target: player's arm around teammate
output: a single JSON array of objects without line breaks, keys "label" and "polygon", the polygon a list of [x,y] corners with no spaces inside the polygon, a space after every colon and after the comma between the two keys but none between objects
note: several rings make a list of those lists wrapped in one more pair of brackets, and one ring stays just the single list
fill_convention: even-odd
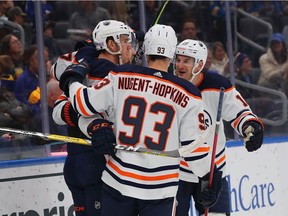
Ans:
[{"label": "player's arm around teammate", "polygon": [[[144,42],[149,68],[138,66],[119,66],[115,71],[111,71],[108,76],[95,86],[87,88],[70,76],[81,77],[86,75],[89,66],[84,62],[66,69],[60,80],[62,90],[68,93],[76,111],[87,117],[113,108],[115,116],[115,128],[116,142],[121,144],[148,148],[165,151],[178,149],[180,145],[190,144],[204,131],[203,122],[199,121],[199,115],[203,114],[203,107],[200,93],[192,84],[167,73],[168,66],[174,55],[177,39],[174,31],[170,26],[160,25],[155,25],[146,33]],[[175,200],[178,184],[180,159],[176,158],[169,158],[151,155],[144,155],[122,151],[118,151],[114,156],[110,157],[102,177],[105,184],[104,190],[102,214],[107,215],[123,216],[152,215],[166,216],[174,214]],[[185,159],[195,174],[202,178],[209,172],[210,163],[209,156],[209,146],[204,142],[197,151],[191,153]],[[216,196],[221,190],[221,181],[217,181],[219,190],[215,191]]]},{"label": "player's arm around teammate", "polygon": [[[106,163],[104,153],[114,153],[114,148],[104,144],[114,142],[115,136],[110,128],[106,130],[98,131],[98,135],[94,137],[94,142],[102,149],[95,151],[93,147],[85,146],[74,144],[69,144],[67,149],[68,155],[65,162],[64,173],[65,180],[71,192],[74,201],[75,211],[77,216],[101,216],[102,196],[102,185],[101,176]],[[91,39],[79,42],[77,46],[77,51],[63,55],[59,58],[52,68],[52,75],[59,80],[61,75],[67,66],[83,61],[84,59],[90,63],[89,73],[83,80],[83,84],[89,86],[94,85],[104,78],[108,73],[112,69],[121,62],[128,63],[132,58],[135,53],[129,46],[121,45],[123,35],[129,35],[131,38],[133,33],[130,28],[123,23],[113,20],[106,20],[99,23],[95,28],[93,35],[93,42]],[[78,137],[82,134],[78,127],[82,123],[79,123],[80,116],[73,108],[67,96],[64,93],[55,104],[53,115],[55,121],[59,124],[68,124],[69,132],[70,136]],[[108,122],[109,126],[111,123],[107,120],[112,120],[111,115],[107,116],[106,112],[94,115],[92,120],[98,121],[99,123]],[[86,134],[83,138],[91,137]],[[87,133],[87,126],[84,132]],[[102,150],[102,154],[98,153]],[[102,148],[103,145],[107,148]]]}]

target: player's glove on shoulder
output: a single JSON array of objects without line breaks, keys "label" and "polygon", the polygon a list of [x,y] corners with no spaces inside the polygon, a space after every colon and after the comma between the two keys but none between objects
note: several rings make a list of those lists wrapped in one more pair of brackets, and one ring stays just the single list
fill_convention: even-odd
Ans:
[{"label": "player's glove on shoulder", "polygon": [[263,142],[263,137],[264,127],[261,121],[257,119],[253,120],[249,120],[244,123],[242,127],[242,129],[244,137],[245,146],[248,152],[251,152],[256,150],[260,148]]},{"label": "player's glove on shoulder", "polygon": [[90,136],[91,136],[92,140],[92,145],[96,153],[102,154],[114,155],[116,150],[115,150],[114,146],[116,142],[116,140],[112,127],[113,123],[107,120],[103,119],[94,119],[88,126],[87,131]]},{"label": "player's glove on shoulder", "polygon": [[89,73],[90,70],[88,62],[84,60],[78,64],[73,64],[68,66],[62,74],[60,78],[59,86],[61,90],[65,93],[66,96],[69,96],[69,84],[73,82],[78,82],[82,83],[87,73]]},{"label": "player's glove on shoulder", "polygon": [[197,204],[201,206],[204,209],[210,208],[210,207],[214,206],[217,202],[221,192],[222,192],[223,187],[222,182],[222,171],[218,171],[215,166],[212,183],[212,187],[210,189],[209,183],[209,179],[210,173],[206,174],[206,175],[199,179],[198,191],[198,195]]}]

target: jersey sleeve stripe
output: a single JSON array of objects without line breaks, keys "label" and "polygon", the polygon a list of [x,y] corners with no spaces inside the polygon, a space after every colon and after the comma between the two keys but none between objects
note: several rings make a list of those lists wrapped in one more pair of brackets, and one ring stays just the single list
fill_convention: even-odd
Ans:
[{"label": "jersey sleeve stripe", "polygon": [[226,160],[221,166],[217,167],[218,170],[221,170],[226,164]]},{"label": "jersey sleeve stripe", "polygon": [[202,152],[209,152],[210,148],[210,146],[206,146],[208,147],[199,147],[193,151],[193,153]]},{"label": "jersey sleeve stripe", "polygon": [[222,162],[226,160],[226,155],[223,155],[219,160],[215,161],[216,165],[218,165]]},{"label": "jersey sleeve stripe", "polygon": [[207,157],[208,153],[200,155],[197,156],[187,157],[184,158],[186,162],[187,161],[194,161],[202,159],[206,157]]},{"label": "jersey sleeve stripe", "polygon": [[193,174],[193,172],[192,171],[188,169],[188,170],[181,167],[180,166],[180,171],[188,174]]},{"label": "jersey sleeve stripe", "polygon": [[182,160],[181,159],[180,164],[186,167],[189,167],[188,163],[186,161]]},{"label": "jersey sleeve stripe", "polygon": [[82,102],[81,97],[81,93],[82,91],[80,90],[84,89],[82,87],[78,89],[76,93],[76,100],[81,113],[79,113],[85,116],[90,116],[89,114],[85,109]]},{"label": "jersey sleeve stripe", "polygon": [[218,153],[217,152],[216,158],[220,157],[225,151],[225,145],[222,150]]},{"label": "jersey sleeve stripe", "polygon": [[68,98],[64,95],[63,94],[59,96],[54,104],[54,107],[58,106],[58,104],[62,103],[64,100],[64,102],[68,101]]},{"label": "jersey sleeve stripe", "polygon": [[83,91],[83,93],[85,104],[90,111],[95,114],[98,114],[96,113],[101,114],[99,113],[95,110],[91,104],[89,99],[88,94],[87,88],[84,88]]},{"label": "jersey sleeve stripe", "polygon": [[243,113],[234,121],[233,126],[235,128],[236,128],[242,118],[250,114],[252,114],[252,112],[250,111],[248,112]]},{"label": "jersey sleeve stripe", "polygon": [[64,95],[60,95],[57,100],[67,100],[68,98]]}]

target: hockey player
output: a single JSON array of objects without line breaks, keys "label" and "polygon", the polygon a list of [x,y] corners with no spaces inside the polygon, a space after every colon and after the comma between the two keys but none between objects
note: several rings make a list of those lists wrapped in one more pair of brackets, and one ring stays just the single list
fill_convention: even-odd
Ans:
[{"label": "hockey player", "polygon": [[[172,27],[163,25],[155,25],[145,34],[144,45],[149,67],[145,67],[133,65],[122,65],[111,71],[108,76],[95,86],[88,88],[81,84],[84,77],[89,70],[89,63],[83,62],[77,65],[72,65],[67,68],[60,78],[60,88],[68,94],[75,110],[87,117],[113,109],[115,117],[115,126],[114,131],[116,139],[106,139],[105,145],[95,141],[104,130],[110,138],[111,124],[101,119],[96,119],[91,122],[82,117],[79,125],[84,128],[83,132],[92,139],[92,144],[95,150],[100,149],[105,151],[110,148],[115,140],[119,144],[136,147],[142,147],[155,150],[165,151],[178,149],[180,145],[191,144],[204,129],[203,121],[199,121],[199,116],[203,115],[202,102],[199,90],[189,82],[167,73],[168,66],[174,55],[177,42],[176,35]],[[103,189],[102,214],[117,216],[135,216],[154,215],[163,216],[174,215],[175,209],[175,198],[178,186],[179,170],[180,159],[120,151],[115,153],[108,151],[112,155],[108,161],[102,177],[104,184]],[[204,143],[184,159],[190,165],[194,173],[199,176],[202,183],[207,182],[209,175],[209,146]],[[214,194],[214,200],[207,200],[207,208],[216,201],[222,187],[221,181],[222,173],[217,171],[215,171],[213,189],[204,188],[201,194],[206,197]]]},{"label": "hockey player", "polygon": [[[255,151],[261,147],[263,139],[263,124],[251,110],[247,103],[227,78],[216,73],[203,73],[202,70],[206,62],[207,56],[207,47],[203,42],[195,40],[188,39],[181,42],[176,49],[176,54],[175,67],[177,76],[189,81],[196,85],[201,92],[204,105],[204,117],[203,122],[207,128],[216,122],[216,117],[220,87],[224,87],[225,91],[222,110],[222,119],[231,123],[231,125],[238,134],[244,136],[245,144],[246,149],[250,152]],[[193,196],[196,208],[201,215],[205,212],[198,200],[198,189],[199,185],[197,176],[188,169],[187,165],[183,160],[180,167],[180,182],[177,197],[178,203],[176,213],[177,216],[187,216],[189,211],[191,195]],[[209,215],[230,215],[230,207],[228,185],[226,178],[226,157],[225,146],[226,138],[225,138],[223,122],[221,121],[219,129],[216,156],[215,162],[218,170],[223,171],[223,190],[217,202],[209,211]],[[209,142],[213,146],[213,136]]]},{"label": "hockey player", "polygon": [[[61,56],[53,66],[52,75],[58,80],[66,67],[83,59],[89,59],[92,68],[84,81],[85,85],[94,85],[107,75],[110,70],[115,68],[119,63],[129,63],[135,54],[135,51],[131,45],[133,34],[130,27],[121,22],[113,20],[100,21],[93,33],[93,41],[89,40],[82,41],[76,44],[78,51]],[[102,185],[101,176],[106,163],[105,155],[95,153],[92,147],[69,143],[67,146],[68,155],[65,162],[64,171],[64,175],[66,183],[72,194],[75,210],[77,216],[97,216],[101,215],[101,197]],[[62,95],[55,104],[53,115],[54,120],[59,124],[68,124],[68,132],[70,136],[88,138],[82,134],[78,127],[78,114],[76,113],[65,95]]]}]

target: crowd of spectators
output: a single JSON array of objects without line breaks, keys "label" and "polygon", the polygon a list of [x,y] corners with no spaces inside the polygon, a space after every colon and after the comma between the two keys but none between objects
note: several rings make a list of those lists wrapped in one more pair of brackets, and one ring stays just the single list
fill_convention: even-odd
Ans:
[{"label": "crowd of spectators", "polygon": [[[35,16],[35,8],[34,1],[9,1],[0,1],[0,19],[13,23],[22,27],[25,34],[24,44],[18,30],[4,24],[0,26],[0,74],[1,78],[0,87],[0,122],[1,126],[41,131],[40,105],[41,93],[38,76],[39,69],[38,58],[38,50],[36,45]],[[128,24],[136,31],[140,30],[139,8],[138,1],[41,1],[43,22],[43,34],[45,49],[44,54],[48,81],[50,82],[49,71],[51,64],[61,55],[72,51],[76,42],[82,39],[90,38],[94,28],[99,21],[107,19],[114,19],[122,21]],[[236,79],[252,84],[256,84],[282,91],[288,95],[288,70],[287,49],[282,29],[286,26],[280,20],[288,16],[288,3],[284,1],[232,1],[228,4],[232,15],[237,7],[257,17],[267,17],[277,24],[269,47],[266,53],[262,53],[257,63],[253,62],[249,53],[242,52],[241,46],[235,55],[233,64]],[[226,51],[226,44],[225,1],[170,1],[159,21],[172,26],[177,33],[179,42],[185,39],[198,39],[203,41],[210,47],[207,64],[205,70],[229,76],[229,62]],[[152,25],[163,1],[147,0],[143,2],[145,6],[146,30]],[[55,98],[57,90],[53,81],[47,86],[49,99]],[[248,89],[237,86],[245,99],[256,96]],[[255,76],[253,69],[254,65],[259,65],[259,74]],[[7,137],[11,139],[10,135],[0,133],[2,142]],[[62,129],[53,128],[53,133],[64,133]]]}]

